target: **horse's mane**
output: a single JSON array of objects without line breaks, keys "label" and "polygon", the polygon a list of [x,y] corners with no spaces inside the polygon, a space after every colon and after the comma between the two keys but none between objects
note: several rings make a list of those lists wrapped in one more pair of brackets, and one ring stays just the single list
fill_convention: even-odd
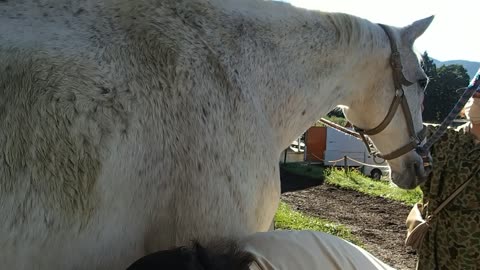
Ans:
[{"label": "horse's mane", "polygon": [[376,47],[388,46],[388,44],[383,44],[383,40],[377,37],[372,30],[372,23],[367,20],[353,15],[342,13],[334,12],[328,13],[324,13],[324,14],[328,20],[331,25],[335,28],[338,44],[345,46],[355,46],[362,45],[365,47],[378,48]]},{"label": "horse's mane", "polygon": [[143,257],[138,260],[130,266],[127,270],[150,270],[165,269],[188,270],[248,270],[254,259],[252,254],[242,250],[235,241],[227,240],[219,240],[203,247],[199,242],[194,241],[192,247],[186,247],[184,246],[173,249],[156,252]]}]

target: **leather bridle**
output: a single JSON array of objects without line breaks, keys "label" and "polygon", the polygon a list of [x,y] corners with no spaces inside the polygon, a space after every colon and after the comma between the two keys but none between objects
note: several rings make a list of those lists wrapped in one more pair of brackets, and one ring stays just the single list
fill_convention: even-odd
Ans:
[{"label": "leather bridle", "polygon": [[[395,96],[391,104],[387,114],[383,121],[379,125],[372,129],[366,130],[353,126],[356,132],[358,132],[369,152],[371,154],[375,157],[381,158],[385,160],[391,160],[399,157],[411,151],[419,148],[426,135],[426,128],[425,124],[423,128],[417,135],[415,132],[412,115],[406,98],[404,93],[403,86],[409,86],[413,84],[405,78],[402,69],[400,54],[398,50],[394,39],[387,25],[379,24],[388,36],[390,42],[391,50],[390,64],[392,68],[393,78],[395,90]],[[384,130],[389,125],[395,114],[399,106],[401,106],[407,125],[410,139],[409,143],[388,154],[383,154],[373,151],[369,141],[366,136],[376,135]]]}]

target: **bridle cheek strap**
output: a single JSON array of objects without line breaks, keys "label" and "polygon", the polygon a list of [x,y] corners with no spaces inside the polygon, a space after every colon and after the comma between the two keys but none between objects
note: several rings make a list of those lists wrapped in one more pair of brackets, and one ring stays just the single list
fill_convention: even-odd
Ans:
[{"label": "bridle cheek strap", "polygon": [[360,132],[366,135],[375,135],[379,133],[385,129],[389,124],[392,120],[395,115],[399,105],[403,103],[404,97],[403,91],[401,88],[400,91],[397,91],[396,95],[391,104],[388,111],[386,116],[382,122],[376,127],[368,130],[364,130],[357,128],[356,127],[356,131],[360,133]]}]

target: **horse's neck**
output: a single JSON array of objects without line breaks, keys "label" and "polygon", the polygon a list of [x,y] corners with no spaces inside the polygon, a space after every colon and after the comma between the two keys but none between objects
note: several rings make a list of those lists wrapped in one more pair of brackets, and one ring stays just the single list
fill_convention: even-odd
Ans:
[{"label": "horse's neck", "polygon": [[361,74],[368,60],[373,61],[381,54],[386,55],[388,46],[384,34],[370,23],[352,16],[341,14],[329,14],[293,9],[284,19],[272,17],[259,22],[265,24],[254,29],[263,31],[253,37],[252,41],[245,46],[253,46],[242,55],[244,65],[239,65],[244,68],[240,74],[247,74],[243,79],[243,83],[258,91],[257,95],[270,123],[280,151],[289,144],[291,140],[298,136],[317,120],[338,105],[347,105],[354,96],[352,92],[362,85],[354,85],[366,81]]}]

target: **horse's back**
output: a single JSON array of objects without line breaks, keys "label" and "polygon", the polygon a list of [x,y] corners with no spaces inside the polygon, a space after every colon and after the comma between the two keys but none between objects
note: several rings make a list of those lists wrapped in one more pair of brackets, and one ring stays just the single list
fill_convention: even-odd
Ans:
[{"label": "horse's back", "polygon": [[[0,18],[0,109],[0,145],[2,149],[0,173],[0,216],[0,249],[11,251],[0,255],[0,261],[19,269],[80,267],[109,268],[122,265],[147,251],[188,243],[192,238],[209,239],[218,236],[237,236],[266,228],[271,217],[261,211],[273,212],[279,191],[278,172],[273,162],[266,167],[261,154],[272,152],[267,140],[259,130],[268,126],[255,115],[257,109],[250,105],[253,98],[231,79],[231,73],[197,35],[195,28],[181,18],[196,9],[211,12],[203,1],[191,1],[198,4],[183,10],[173,1],[140,1],[82,2],[58,1],[11,3],[0,3],[0,13],[10,15]],[[256,166],[260,169],[251,171],[245,169]],[[31,262],[22,266],[21,261]]]}]

